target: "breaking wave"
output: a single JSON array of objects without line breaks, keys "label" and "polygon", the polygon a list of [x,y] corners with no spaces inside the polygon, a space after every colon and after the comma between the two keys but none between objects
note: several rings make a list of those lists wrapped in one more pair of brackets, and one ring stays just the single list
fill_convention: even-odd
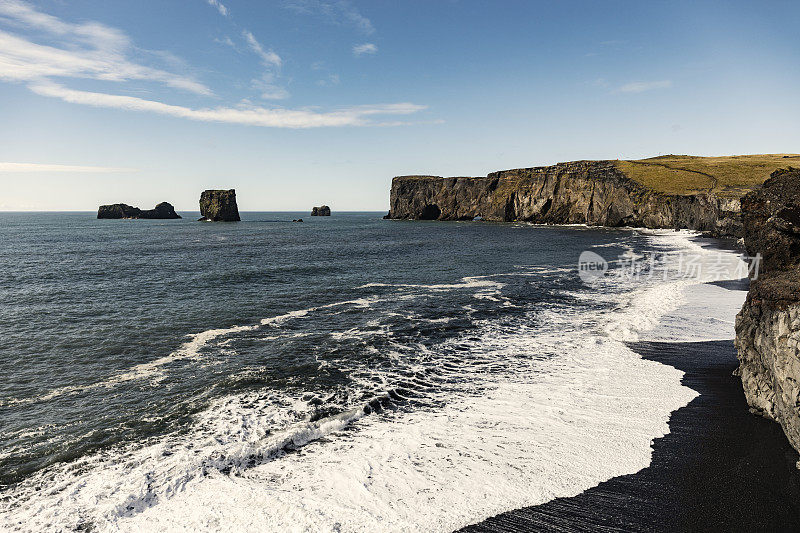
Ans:
[{"label": "breaking wave", "polygon": [[[591,290],[563,290],[569,300],[526,307],[498,317],[496,310],[515,301],[503,292],[513,279],[545,275],[544,269],[521,268],[514,272],[488,277],[466,277],[456,284],[364,284],[359,289],[381,289],[380,295],[312,307],[261,320],[257,324],[207,330],[193,335],[170,355],[136,366],[91,387],[109,387],[128,380],[146,380],[154,387],[165,381],[165,369],[172,361],[197,359],[214,340],[235,351],[251,340],[285,341],[311,333],[282,328],[302,317],[346,325],[346,317],[329,313],[342,308],[370,312],[370,319],[359,325],[330,330],[319,342],[330,342],[333,349],[316,358],[319,366],[348,376],[347,384],[323,390],[305,390],[303,382],[289,388],[231,393],[208,404],[185,430],[118,447],[44,469],[7,489],[0,501],[0,525],[7,529],[171,530],[448,531],[504,511],[576,494],[612,477],[635,472],[649,465],[652,440],[667,433],[670,413],[691,401],[697,394],[681,384],[681,371],[641,358],[625,344],[651,332],[687,301],[685,289],[704,280],[655,280],[646,285],[629,282],[613,271]],[[406,307],[401,311],[383,304],[405,298],[433,302],[445,292],[463,293],[481,304],[460,302],[461,315],[431,317]],[[459,334],[432,343],[403,330],[411,320],[417,327],[438,328],[459,320],[469,322]],[[651,236],[652,247],[668,251],[687,249],[702,254],[685,232],[661,232]],[[361,343],[365,361],[336,356],[339,345],[346,342]],[[575,271],[551,268],[548,275],[563,276]],[[246,380],[251,370],[243,369],[230,379]],[[39,401],[74,392],[57,389]]]}]

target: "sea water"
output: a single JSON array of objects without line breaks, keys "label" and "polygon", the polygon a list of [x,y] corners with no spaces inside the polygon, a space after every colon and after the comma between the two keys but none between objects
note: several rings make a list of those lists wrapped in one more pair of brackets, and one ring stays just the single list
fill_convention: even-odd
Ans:
[{"label": "sea water", "polygon": [[[4,213],[0,223],[0,528],[24,530],[449,531],[504,511],[578,493],[615,476],[636,472],[649,464],[652,440],[667,433],[670,413],[691,401],[697,394],[681,384],[681,371],[640,357],[627,344],[640,338],[677,339],[690,325],[664,319],[683,307],[708,309],[702,331],[711,338],[732,338],[732,315],[741,295],[721,296],[722,312],[703,277],[626,276],[627,259],[651,259],[650,266],[686,252],[710,261],[712,254],[689,233],[471,222],[388,222],[375,213],[349,213],[290,222],[301,213],[244,213],[240,223],[198,223],[190,212],[183,220],[96,220],[91,213]],[[587,249],[610,260],[606,275],[587,284],[578,277],[577,258]],[[741,262],[736,253],[725,254],[729,266]]]}]

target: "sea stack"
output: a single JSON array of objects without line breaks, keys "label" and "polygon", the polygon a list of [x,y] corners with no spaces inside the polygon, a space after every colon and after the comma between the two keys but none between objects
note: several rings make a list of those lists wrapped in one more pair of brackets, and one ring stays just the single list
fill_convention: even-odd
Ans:
[{"label": "sea stack", "polygon": [[236,201],[236,194],[234,188],[229,190],[206,190],[202,192],[200,199],[200,209],[202,217],[198,220],[205,221],[240,221],[240,218]]},{"label": "sea stack", "polygon": [[742,212],[745,246],[750,257],[761,254],[758,277],[751,273],[751,282],[746,301],[736,320],[736,343],[740,364],[737,372],[741,377],[744,393],[752,412],[779,423],[792,446],[800,452],[800,299],[800,168],[773,171],[770,179],[765,182],[762,189],[754,191],[742,198]]},{"label": "sea stack", "polygon": [[331,212],[330,207],[326,205],[324,205],[317,207],[313,207],[311,214],[311,216],[330,216]]},{"label": "sea stack", "polygon": [[103,205],[99,207],[97,217],[99,219],[180,219],[182,217],[176,213],[173,206],[167,202],[160,202],[154,209],[148,210],[142,210],[137,207],[132,206],[122,203],[107,205]]}]

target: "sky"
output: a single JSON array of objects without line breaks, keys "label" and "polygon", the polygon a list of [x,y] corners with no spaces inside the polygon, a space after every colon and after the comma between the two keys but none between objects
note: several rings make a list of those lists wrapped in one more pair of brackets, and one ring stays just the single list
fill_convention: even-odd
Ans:
[{"label": "sky", "polygon": [[28,0],[0,0],[0,210],[96,210],[98,205],[121,202],[146,208],[167,200],[179,211],[196,211],[202,189],[236,188],[240,210],[304,210],[325,203],[335,211],[387,210],[391,177],[405,174],[484,175],[491,171],[581,159],[630,159],[669,154],[716,155],[800,152],[800,61],[800,2],[421,0]]}]

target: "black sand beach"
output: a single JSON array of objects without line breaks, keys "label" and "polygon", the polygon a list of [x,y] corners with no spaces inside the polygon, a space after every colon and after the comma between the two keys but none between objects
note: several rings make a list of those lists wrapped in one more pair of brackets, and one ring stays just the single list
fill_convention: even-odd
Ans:
[{"label": "black sand beach", "polygon": [[733,340],[689,343],[640,342],[630,346],[643,357],[673,366],[685,372],[682,382],[701,395],[671,415],[669,434],[654,441],[652,465],[634,474],[614,478],[574,497],[557,499],[544,504],[505,513],[461,530],[467,532],[528,531],[772,531],[800,531],[800,472],[795,467],[798,458],[777,424],[749,413],[739,379],[731,375],[737,364]]}]

